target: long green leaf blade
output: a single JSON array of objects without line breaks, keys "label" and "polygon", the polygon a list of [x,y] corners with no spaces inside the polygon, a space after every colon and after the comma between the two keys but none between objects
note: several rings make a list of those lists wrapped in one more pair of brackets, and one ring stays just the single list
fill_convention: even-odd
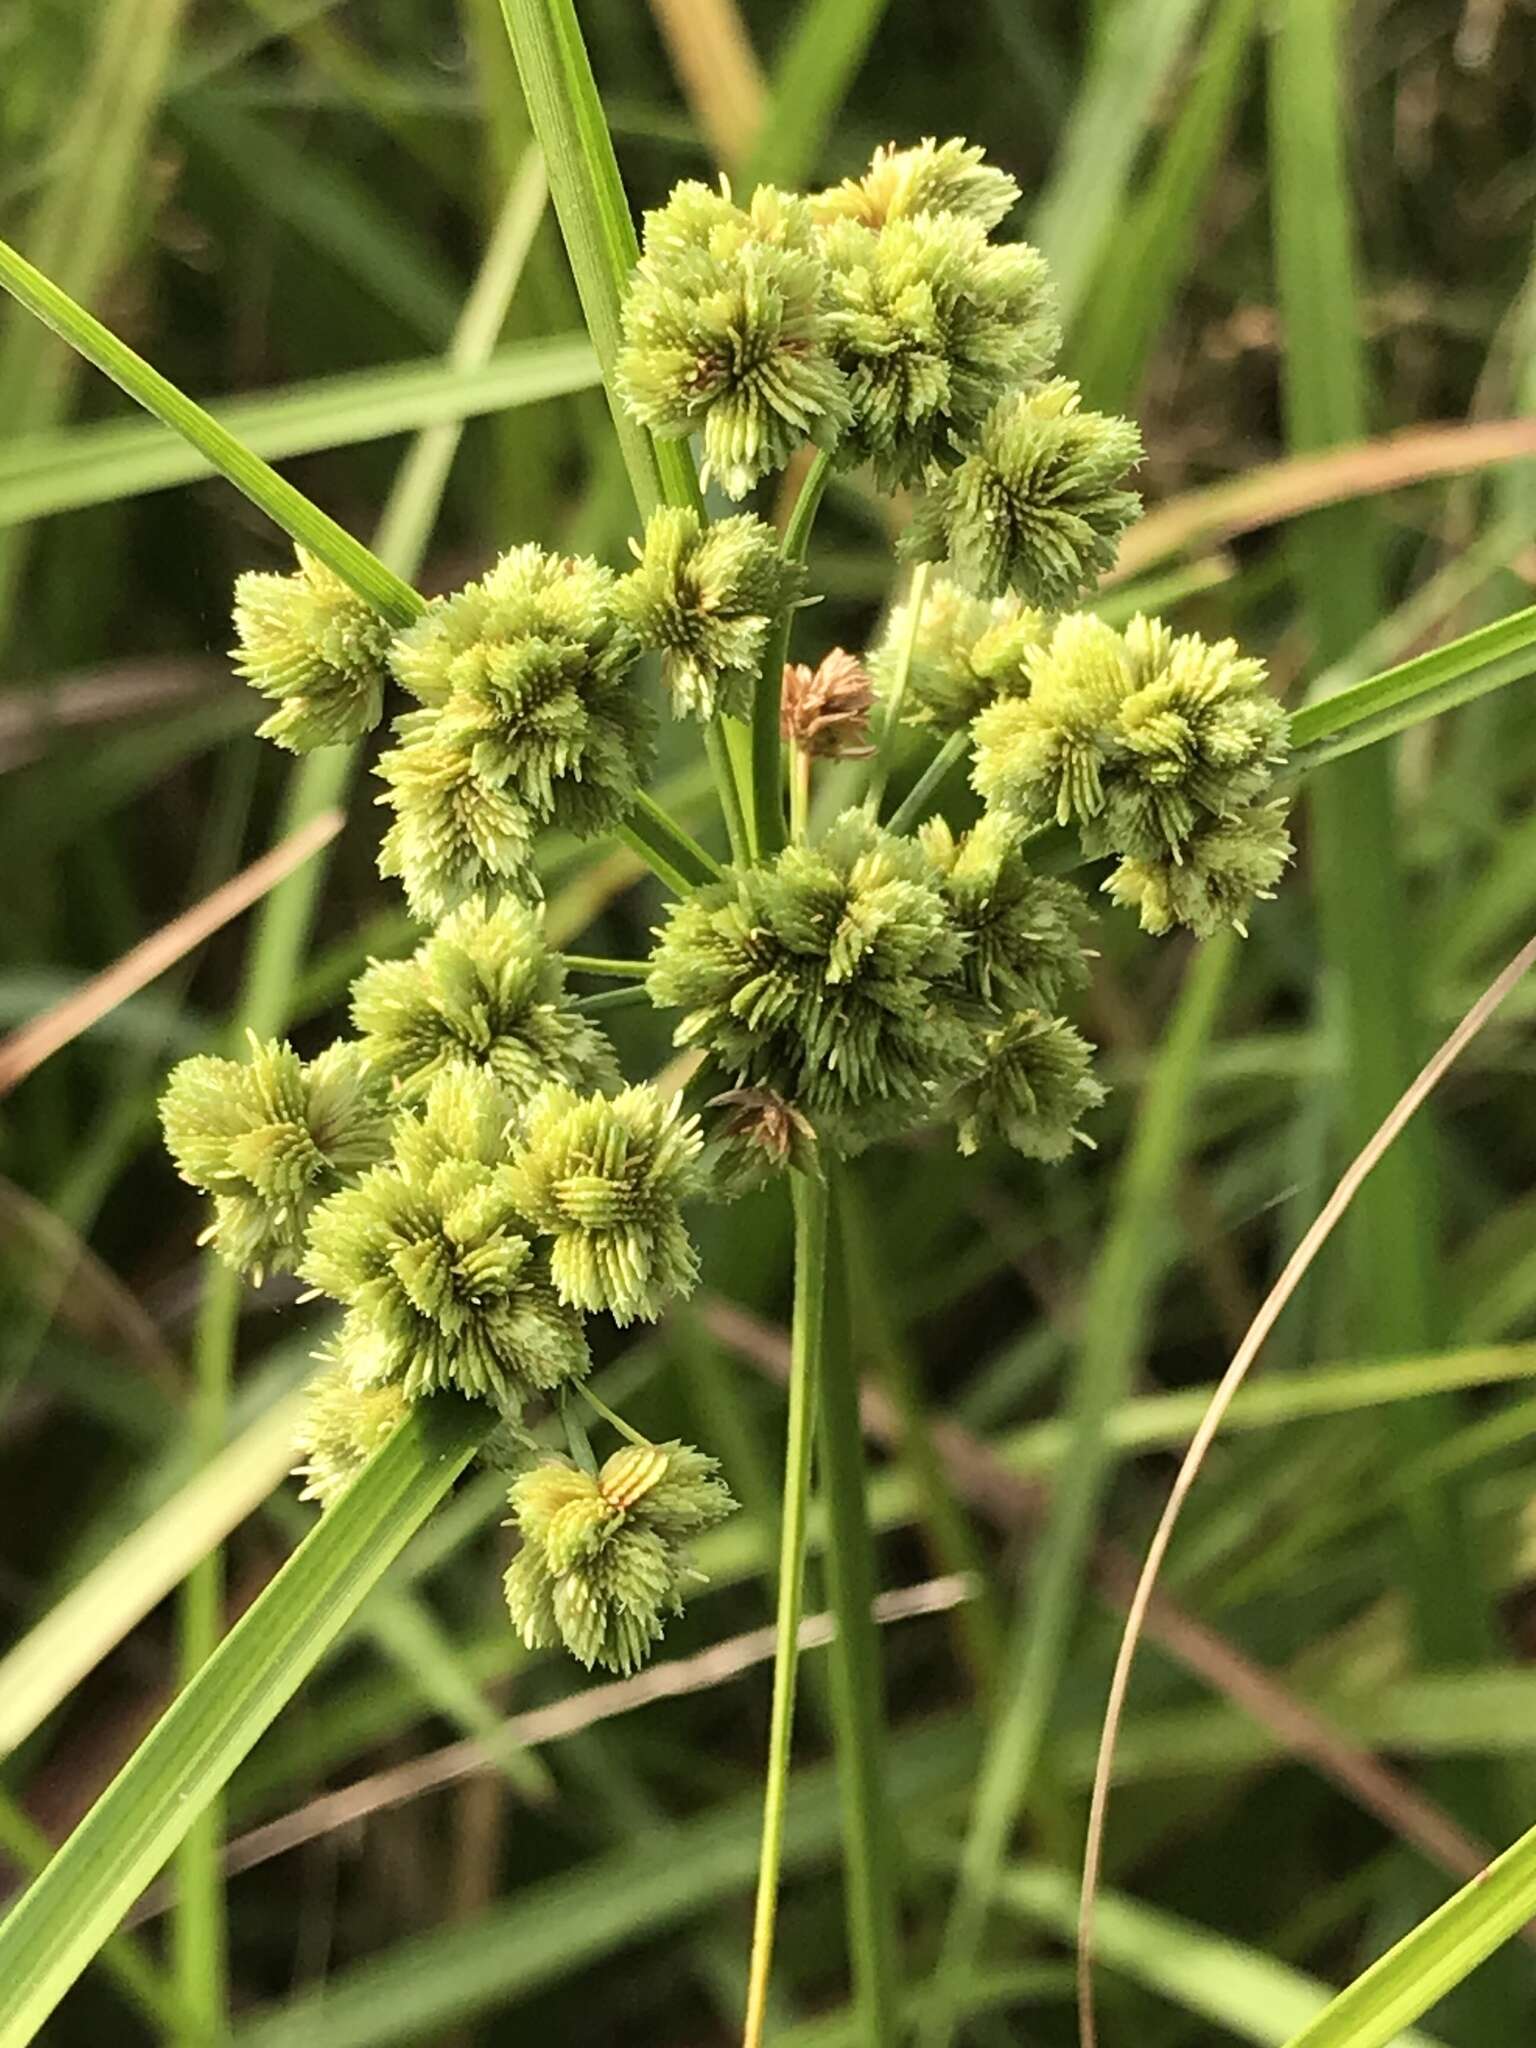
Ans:
[{"label": "long green leaf blade", "polygon": [[490,1425],[487,1413],[467,1403],[445,1400],[421,1403],[304,1541],[213,1654],[0,1927],[0,2048],[25,2048],[146,1883],[161,1868],[205,1804],[225,1783],[470,1460]]},{"label": "long green leaf blade", "polygon": [[423,600],[364,546],[288,482],[10,246],[0,240],[0,286],[148,410],[199,449],[208,461],[297,541],[307,547],[380,612],[403,625],[420,615]]}]

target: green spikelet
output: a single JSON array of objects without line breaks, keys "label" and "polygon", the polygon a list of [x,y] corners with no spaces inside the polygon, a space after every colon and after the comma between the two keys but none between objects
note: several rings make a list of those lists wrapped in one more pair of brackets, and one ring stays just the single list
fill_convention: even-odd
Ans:
[{"label": "green spikelet", "polygon": [[508,901],[492,912],[473,902],[460,907],[407,961],[373,962],[352,988],[352,1016],[368,1068],[390,1081],[399,1100],[413,1104],[423,1099],[438,1075],[454,1069],[483,1068],[494,1078],[513,1110],[521,1109],[546,1084],[559,1081],[584,1091],[617,1088],[619,1077],[611,1046],[599,1028],[575,1010],[565,994],[564,964],[546,946],[541,913]]},{"label": "green spikelet", "polygon": [[948,560],[959,580],[986,596],[1013,585],[1034,603],[1056,610],[1079,599],[1113,563],[1120,534],[1140,513],[1140,498],[1120,486],[1125,475],[1142,457],[1137,427],[1125,419],[1080,410],[1078,386],[1060,378],[1002,399],[982,425],[974,447],[920,502],[905,541],[905,552],[920,559]]},{"label": "green spikelet", "polygon": [[[1001,697],[1028,694],[1027,655],[1048,636],[1047,616],[1011,593],[990,601],[979,598],[951,579],[937,575],[928,581],[922,602],[901,711],[902,722],[948,734],[964,730],[986,706]],[[868,656],[869,672],[885,697],[890,695],[911,629],[910,603],[894,607],[881,640]]]},{"label": "green spikelet", "polygon": [[1257,804],[1286,753],[1288,720],[1266,687],[1263,664],[1241,656],[1232,641],[1213,646],[1138,615],[1123,634],[1081,613],[1061,620],[1048,646],[1027,657],[1031,695],[994,704],[976,719],[973,781],[988,803],[1030,824],[1077,824],[1090,857],[1115,856],[1123,863],[1106,885],[1115,900],[1138,907],[1145,929],[1164,932],[1177,922],[1202,933],[1241,922],[1252,896],[1270,893],[1291,852],[1281,809]]},{"label": "green spikelet", "polygon": [[922,846],[887,833],[861,812],[850,812],[816,847],[791,846],[771,866],[740,869],[672,907],[653,956],[648,988],[655,1004],[685,1011],[675,1042],[704,1048],[716,1069],[738,1087],[768,1090],[809,1117],[819,1133],[849,1150],[910,1127],[928,1115],[938,1090],[953,1083],[974,1060],[973,1033],[955,1006],[955,981],[967,949],[944,893],[940,874]]},{"label": "green spikelet", "polygon": [[340,1361],[360,1386],[397,1385],[410,1400],[443,1387],[492,1401],[514,1416],[525,1398],[583,1375],[590,1364],[580,1318],[561,1302],[550,1279],[548,1259],[520,1213],[505,1135],[509,1106],[488,1073],[454,1067],[432,1083],[420,1115],[402,1114],[396,1120],[392,1161],[369,1172],[358,1185],[321,1205],[312,1218],[303,1276],[346,1309],[337,1350]]},{"label": "green spikelet", "polygon": [[986,1139],[995,1136],[1028,1158],[1058,1164],[1079,1143],[1088,1143],[1079,1127],[1082,1118],[1103,1103],[1105,1091],[1091,1073],[1092,1049],[1068,1022],[1024,1009],[988,1038],[984,1071],[961,1087],[954,1106],[960,1152],[973,1154]]},{"label": "green spikelet", "polygon": [[688,181],[676,187],[664,208],[645,217],[644,252],[631,280],[623,309],[624,344],[616,366],[619,391],[630,412],[657,435],[676,438],[702,432],[704,478],[716,477],[729,496],[739,499],[808,439],[825,448],[835,444],[849,418],[843,379],[828,350],[824,263],[808,204],[771,187],[758,187],[746,209],[734,205],[727,191]]},{"label": "green spikelet", "polygon": [[1022,1007],[1053,1009],[1064,991],[1086,984],[1090,962],[1083,938],[1088,912],[1081,892],[1068,883],[1032,872],[1021,846],[1021,832],[1016,822],[994,812],[982,818],[971,831],[957,838],[943,819],[932,819],[920,830],[921,843],[943,877],[943,885],[955,922],[968,941],[959,979],[979,1005],[1006,1013]]},{"label": "green spikelet", "polygon": [[394,628],[327,567],[303,548],[297,548],[299,568],[289,576],[247,571],[235,584],[234,620],[238,644],[233,658],[238,674],[278,707],[257,732],[294,752],[354,741],[373,729],[381,719],[386,675],[385,657]]},{"label": "green spikelet", "polygon": [[419,921],[435,923],[473,894],[495,903],[509,893],[516,901],[536,898],[540,890],[532,865],[536,820],[516,796],[484,779],[462,748],[438,739],[434,714],[424,712],[397,719],[394,730],[400,743],[377,762],[376,772],[388,787],[380,800],[397,814],[379,849],[379,873],[401,880],[411,912]]},{"label": "green spikelet", "polygon": [[680,1097],[665,1097],[648,1085],[628,1088],[610,1099],[553,1086],[534,1100],[525,1117],[510,1184],[521,1209],[536,1229],[552,1235],[551,1272],[561,1299],[577,1308],[606,1311],[619,1323],[657,1320],[669,1298],[692,1291],[699,1261],[680,1214],[682,1202],[701,1190],[697,1162],[701,1148],[697,1118],[681,1116]]},{"label": "green spikelet", "polygon": [[1030,693],[1001,700],[984,709],[975,720],[973,784],[989,805],[1014,815],[1030,826],[1081,824],[1099,817],[1105,805],[1105,775],[1125,758],[1116,733],[1120,708],[1132,684],[1125,641],[1115,629],[1092,615],[1078,613],[1060,620],[1046,645],[1025,658]]},{"label": "green spikelet", "polygon": [[343,1367],[332,1364],[306,1388],[304,1413],[294,1445],[300,1459],[294,1474],[305,1481],[300,1498],[318,1500],[323,1511],[333,1505],[352,1478],[398,1427],[411,1406],[398,1385],[358,1387]]},{"label": "green spikelet", "polygon": [[381,870],[402,878],[413,913],[435,922],[471,893],[534,895],[529,862],[535,831],[553,823],[586,837],[612,828],[630,808],[650,758],[652,720],[631,675],[639,644],[614,611],[612,574],[591,561],[561,558],[528,544],[503,555],[487,576],[434,607],[393,641],[389,660],[397,678],[425,708],[396,722],[399,745],[378,764],[396,820],[384,842]]},{"label": "green spikelet", "polygon": [[252,1041],[247,1062],[206,1056],[190,1058],[174,1069],[159,1107],[166,1143],[182,1179],[214,1197],[214,1219],[204,1236],[230,1265],[260,1281],[266,1271],[292,1268],[301,1256],[307,1222],[316,1203],[383,1156],[388,1148],[389,1112],[356,1047],[337,1044],[306,1064],[286,1043]]},{"label": "green spikelet", "polygon": [[986,230],[998,225],[1019,199],[1019,187],[1009,174],[985,162],[983,150],[954,137],[940,144],[930,137],[911,147],[897,148],[893,143],[878,147],[865,173],[811,197],[810,205],[817,220],[829,224],[848,219],[877,230],[888,222],[930,213],[957,216]]},{"label": "green spikelet", "polygon": [[707,719],[719,711],[745,716],[773,620],[801,595],[804,568],[785,559],[774,530],[755,517],[741,514],[705,525],[690,509],[663,507],[648,521],[643,549],[635,548],[639,566],[615,585],[614,608],[645,647],[661,654],[663,674],[676,714]]},{"label": "green spikelet", "polygon": [[565,1647],[590,1670],[596,1664],[624,1676],[639,1668],[663,1634],[666,1617],[682,1613],[687,1590],[701,1580],[684,1547],[688,1539],[722,1522],[736,1508],[712,1458],[679,1441],[659,1445],[628,1445],[608,1459],[595,1477],[552,1459],[515,1480],[508,1501],[522,1546],[504,1578],[512,1622],[528,1648]]},{"label": "green spikelet", "polygon": [[1285,822],[1286,805],[1278,802],[1248,806],[1227,816],[1202,819],[1174,853],[1122,860],[1103,885],[1115,902],[1137,909],[1143,930],[1159,936],[1182,924],[1204,939],[1227,925],[1246,935],[1246,920],[1254,900],[1270,898],[1293,852]]},{"label": "green spikelet", "polygon": [[829,321],[833,358],[845,375],[853,420],[837,451],[844,466],[867,460],[885,491],[923,482],[954,461],[955,448],[969,443],[1007,389],[1046,370],[1059,340],[1046,264],[1038,251],[1025,244],[993,245],[979,222],[952,214],[924,213],[894,217],[876,230],[846,218],[827,228],[824,245],[829,275]]}]

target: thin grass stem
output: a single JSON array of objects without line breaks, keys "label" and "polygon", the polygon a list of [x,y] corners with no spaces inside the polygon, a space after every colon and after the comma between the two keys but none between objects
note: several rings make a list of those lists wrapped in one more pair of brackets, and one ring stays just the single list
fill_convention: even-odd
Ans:
[{"label": "thin grass stem", "polygon": [[[760,860],[771,859],[785,846],[784,768],[780,721],[783,674],[795,610],[787,606],[769,637],[755,693],[751,725],[751,826],[753,854]],[[824,451],[818,451],[808,468],[784,532],[783,551],[788,560],[801,564],[806,560],[812,528],[830,476],[831,459]]]},{"label": "thin grass stem", "polygon": [[817,1384],[823,1348],[826,1299],[829,1195],[826,1183],[797,1172],[793,1177],[795,1290],[781,1527],[773,1691],[762,1832],[742,2048],[762,2048],[771,1976],[786,1819],[802,1612]]},{"label": "thin grass stem", "polygon": [[908,595],[906,627],[898,654],[897,664],[886,703],[884,720],[865,798],[865,807],[871,817],[878,820],[899,736],[901,714],[908,687],[930,572],[930,565],[924,561],[914,568]]}]

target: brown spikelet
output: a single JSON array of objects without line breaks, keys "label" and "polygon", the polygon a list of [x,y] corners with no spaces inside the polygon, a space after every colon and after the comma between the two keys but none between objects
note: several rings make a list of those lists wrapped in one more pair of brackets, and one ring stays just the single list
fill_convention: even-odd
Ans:
[{"label": "brown spikelet", "polygon": [[807,664],[786,664],[783,677],[780,726],[782,737],[807,754],[820,757],[853,758],[869,756],[874,750],[868,743],[868,719],[873,700],[872,682],[859,660],[842,648],[833,648],[814,670]]}]

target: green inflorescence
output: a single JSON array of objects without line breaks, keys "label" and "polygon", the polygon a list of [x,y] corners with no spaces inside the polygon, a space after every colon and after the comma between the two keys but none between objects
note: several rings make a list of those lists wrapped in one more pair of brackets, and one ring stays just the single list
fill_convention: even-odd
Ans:
[{"label": "green inflorescence", "polygon": [[1087,854],[1119,861],[1106,886],[1115,899],[1138,907],[1144,928],[1159,933],[1184,923],[1201,936],[1242,921],[1253,898],[1270,894],[1290,855],[1282,805],[1262,801],[1286,753],[1288,720],[1266,686],[1262,663],[1241,656],[1231,641],[1212,646],[1194,635],[1176,636],[1160,622],[1137,616],[1122,633],[1088,614],[1062,618],[1048,643],[1026,658],[1030,694],[988,706],[975,721],[975,787],[989,804],[1030,825],[1076,825]]},{"label": "green inflorescence", "polygon": [[643,546],[635,546],[638,565],[614,588],[614,607],[644,647],[661,655],[663,677],[676,715],[709,718],[719,711],[745,716],[773,622],[799,597],[806,577],[802,567],[785,559],[775,531],[753,515],[738,515],[707,524],[692,509],[662,507],[648,521]]},{"label": "green inflorescence", "polygon": [[494,1080],[513,1109],[521,1109],[552,1080],[589,1093],[618,1086],[618,1069],[611,1045],[598,1026],[575,1009],[565,990],[564,963],[546,945],[541,912],[509,901],[488,912],[477,899],[452,912],[408,960],[373,962],[352,986],[352,1018],[368,1068],[388,1081],[398,1101],[414,1104],[422,1099],[438,1076],[454,1069],[484,1069]]},{"label": "green inflorescence", "polygon": [[[246,1275],[288,1268],[334,1307],[298,1441],[305,1495],[329,1508],[418,1399],[471,1400],[485,1411],[487,1455],[519,1467],[509,1500],[521,1543],[505,1585],[523,1640],[626,1674],[646,1658],[695,1576],[684,1546],[733,1508],[713,1459],[688,1445],[641,1440],[590,1388],[589,1317],[654,1323],[700,1276],[683,1210],[885,1140],[949,1125],[962,1154],[996,1139],[1036,1162],[1068,1158],[1103,1098],[1089,1045],[1063,1011],[1090,975],[1087,899],[1032,844],[1065,828],[1148,932],[1237,926],[1275,886],[1292,850],[1276,785],[1288,727],[1258,661],[1139,616],[1121,631],[1081,609],[1140,507],[1126,480],[1142,453],[1133,424],[1088,410],[1054,363],[1060,340],[1045,260],[997,232],[1020,195],[1014,180],[962,139],[879,148],[864,173],[811,196],[683,183],[650,215],[625,299],[614,395],[654,435],[699,440],[705,479],[737,499],[816,449],[796,540],[833,465],[912,505],[902,551],[921,564],[864,662],[838,647],[774,673],[808,577],[764,517],[663,504],[622,569],[521,544],[398,631],[306,552],[292,575],[247,574],[236,585],[237,666],[271,707],[262,732],[292,750],[357,741],[381,722],[390,685],[406,697],[378,767],[390,819],[379,860],[426,931],[407,958],[372,961],[352,986],[353,1039],[306,1060],[284,1043],[255,1044],[247,1061],[195,1057],[173,1073],[162,1106],[167,1143],[181,1175],[213,1199],[207,1239]],[[576,958],[584,973],[644,973],[635,996],[665,1011],[695,1070],[682,1095],[625,1083],[612,1045],[567,986],[540,909],[541,835],[624,833],[638,847],[666,823],[649,796],[655,666],[674,717],[726,721],[713,757],[751,790],[732,865],[667,905],[646,963]],[[880,820],[886,777],[944,742],[899,815],[916,814],[966,744],[983,814],[965,829],[940,816],[899,832]],[[787,750],[791,844],[764,828],[763,778],[775,718]],[[872,754],[868,800],[819,830],[814,775],[856,780]],[[635,1439],[598,1467],[574,1412],[581,1401]],[[541,1447],[540,1432],[563,1423],[569,1461]]]},{"label": "green inflorescence", "polygon": [[387,653],[393,628],[327,566],[299,547],[297,571],[286,576],[251,571],[236,579],[234,610],[237,672],[277,707],[257,732],[295,753],[358,739],[378,725],[383,713]]},{"label": "green inflorescence", "polygon": [[961,461],[936,481],[918,506],[906,540],[906,552],[920,559],[948,561],[962,583],[989,597],[1013,587],[1034,602],[1054,610],[1076,602],[1114,562],[1119,537],[1140,512],[1140,498],[1122,487],[1125,475],[1141,458],[1141,440],[1136,427],[1127,420],[1080,409],[1078,386],[1058,378],[1037,387],[1015,390],[997,402],[983,420]]},{"label": "green inflorescence", "polygon": [[356,1046],[335,1045],[306,1063],[286,1043],[252,1040],[248,1061],[197,1055],[175,1069],[160,1106],[166,1144],[182,1178],[213,1197],[214,1215],[205,1237],[231,1266],[256,1274],[294,1267],[302,1256],[307,1228],[316,1203],[387,1153],[390,1127],[387,1109]]},{"label": "green inflorescence", "polygon": [[559,1460],[540,1463],[513,1482],[508,1502],[522,1544],[505,1577],[505,1593],[514,1626],[529,1649],[563,1646],[582,1663],[627,1675],[644,1662],[670,1616],[682,1613],[686,1592],[703,1579],[690,1560],[685,1544],[722,1521],[736,1507],[714,1459],[676,1440],[662,1444],[630,1444],[611,1455],[596,1474]]},{"label": "green inflorescence", "polygon": [[422,707],[396,720],[397,745],[378,765],[395,820],[384,841],[381,870],[402,880],[412,910],[427,921],[437,921],[471,895],[532,895],[531,856],[537,831],[553,824],[587,837],[616,826],[632,805],[649,758],[653,719],[630,673],[640,645],[613,605],[613,574],[590,560],[564,559],[527,544],[502,556],[485,577],[446,599],[396,636],[389,655],[393,674]]}]

